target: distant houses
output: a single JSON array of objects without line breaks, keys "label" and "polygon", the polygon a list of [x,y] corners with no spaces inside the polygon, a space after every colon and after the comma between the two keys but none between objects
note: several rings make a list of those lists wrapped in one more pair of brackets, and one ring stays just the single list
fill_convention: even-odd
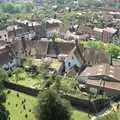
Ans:
[{"label": "distant houses", "polygon": [[[110,64],[111,60],[108,54],[101,51],[97,49],[91,48],[84,48],[84,46],[78,44],[78,47],[74,41],[68,41],[60,40],[56,41],[48,40],[42,39],[44,40],[40,40],[28,41],[26,43],[26,48],[27,52],[26,55],[31,57],[36,58],[38,59],[47,57],[54,58],[58,59],[60,61],[64,61],[64,65],[65,69],[66,72],[75,67],[79,68],[78,69],[84,64],[95,65],[104,63],[109,64]],[[19,48],[18,50],[20,50]]]},{"label": "distant houses", "polygon": [[61,31],[62,21],[59,21],[61,20],[50,18],[52,19],[48,19],[46,22],[46,37],[49,38],[55,36],[53,35],[59,36]]},{"label": "distant houses", "polygon": [[110,43],[113,42],[114,38],[114,36],[117,32],[117,29],[108,27],[106,28],[102,28],[104,29],[98,28],[94,28],[93,31],[93,36],[95,36],[95,38],[103,41],[104,42]]}]

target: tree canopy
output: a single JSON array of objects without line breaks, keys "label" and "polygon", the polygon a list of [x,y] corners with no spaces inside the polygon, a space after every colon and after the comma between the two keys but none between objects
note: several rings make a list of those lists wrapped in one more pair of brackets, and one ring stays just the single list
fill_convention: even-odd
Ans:
[{"label": "tree canopy", "polygon": [[6,100],[6,97],[4,93],[3,92],[3,86],[2,81],[7,79],[8,76],[7,75],[6,71],[4,71],[1,67],[0,69],[0,120],[8,120],[9,113],[6,109],[3,104]]},{"label": "tree canopy", "polygon": [[7,80],[8,76],[6,71],[4,69],[0,68],[0,81]]},{"label": "tree canopy", "polygon": [[27,13],[32,12],[32,11],[34,7],[35,6],[31,3],[27,3],[17,2],[9,2],[5,3],[1,3],[0,6],[0,12],[13,14],[14,13]]},{"label": "tree canopy", "polygon": [[84,45],[87,47],[92,48],[96,48],[107,52],[114,58],[118,58],[116,57],[120,56],[120,47],[112,43],[104,43],[100,41],[86,41],[88,42],[84,42]]},{"label": "tree canopy", "polygon": [[37,115],[35,115],[37,119],[38,120],[70,120],[71,116],[70,110],[69,107],[69,103],[64,100],[60,100],[62,99],[56,95],[58,94],[54,92],[53,91],[49,89],[47,90],[43,91],[45,92],[40,93],[39,98],[39,102],[37,106],[35,114]]}]

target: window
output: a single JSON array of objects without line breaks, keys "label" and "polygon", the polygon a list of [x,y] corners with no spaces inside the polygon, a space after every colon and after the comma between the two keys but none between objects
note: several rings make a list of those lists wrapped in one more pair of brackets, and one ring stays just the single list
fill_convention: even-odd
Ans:
[{"label": "window", "polygon": [[0,36],[0,40],[2,37],[3,36]]},{"label": "window", "polygon": [[5,34],[4,36],[6,37],[8,35]]},{"label": "window", "polygon": [[71,67],[71,63],[69,61],[68,66]]},{"label": "window", "polygon": [[7,41],[7,39],[4,40]]}]

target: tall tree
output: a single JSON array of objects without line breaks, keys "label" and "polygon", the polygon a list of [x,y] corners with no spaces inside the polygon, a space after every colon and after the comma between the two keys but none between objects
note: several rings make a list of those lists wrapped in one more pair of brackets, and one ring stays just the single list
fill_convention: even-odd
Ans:
[{"label": "tall tree", "polygon": [[61,100],[61,99],[59,96],[58,98],[56,92],[53,92],[53,91],[49,89],[43,92],[39,95],[39,102],[36,109],[35,115],[37,119],[38,120],[70,120],[71,116],[68,102],[64,101],[66,100]]},{"label": "tall tree", "polygon": [[4,93],[3,92],[3,87],[4,89],[3,85],[3,81],[7,79],[8,75],[7,75],[6,71],[4,71],[1,67],[0,69],[0,120],[8,120],[9,112],[8,112],[3,104],[6,100],[6,97]]}]

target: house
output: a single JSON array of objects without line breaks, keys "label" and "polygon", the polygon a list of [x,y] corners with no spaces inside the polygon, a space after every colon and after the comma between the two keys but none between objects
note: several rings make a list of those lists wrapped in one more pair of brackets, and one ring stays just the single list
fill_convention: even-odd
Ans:
[{"label": "house", "polygon": [[77,30],[76,28],[76,33],[77,35],[81,35],[86,34],[93,35],[93,28],[91,26],[85,25],[78,25]]},{"label": "house", "polygon": [[45,37],[45,25],[36,21],[30,21],[26,20],[22,21],[20,20],[16,20],[17,25],[22,28],[22,31],[19,33],[22,33],[17,35],[20,35],[25,36],[25,33],[28,37],[29,40],[29,35],[30,37],[31,35],[30,40],[32,36],[33,39],[35,37],[37,39],[44,37]]},{"label": "house", "polygon": [[102,40],[103,38],[103,29],[101,28],[96,28],[96,26],[93,30],[93,34],[95,37],[95,38],[99,40],[99,39]]},{"label": "house", "polygon": [[89,66],[79,75],[78,79],[79,83],[84,85],[84,86],[87,90],[88,91],[90,92],[91,89],[97,91],[98,94],[103,94],[105,92],[107,96],[113,96],[120,95],[120,77],[119,75],[120,71],[120,67],[118,66],[112,66],[108,64],[100,64],[102,65],[97,65]]},{"label": "house", "polygon": [[[83,60],[84,62],[83,58],[84,59],[82,55],[83,51],[81,51],[81,55],[79,52],[77,48],[75,46],[73,49],[65,60],[65,70],[67,71],[71,69],[75,66],[79,68],[80,68],[81,65],[84,64]],[[81,46],[82,48],[83,50],[83,46]]]},{"label": "house", "polygon": [[58,36],[60,34],[61,30],[62,21],[61,21],[57,19],[50,19],[46,21],[46,35],[49,39],[49,37],[53,37],[54,35]]},{"label": "house", "polygon": [[103,40],[101,41],[105,42],[109,43],[113,41],[114,37],[114,36],[117,32],[118,30],[114,28],[110,27],[106,27],[108,28],[102,28],[104,29],[98,28],[94,28],[93,31],[95,32],[93,32],[96,39]]},{"label": "house", "polygon": [[73,67],[74,66],[78,66],[76,67],[80,68],[82,64],[95,65],[106,63],[106,64],[110,64],[111,60],[110,56],[106,53],[97,49],[93,48],[85,48],[81,45],[79,48],[79,50],[75,47],[70,53],[66,59],[65,60],[65,65],[66,71],[67,71]]},{"label": "house", "polygon": [[114,36],[117,31],[118,30],[114,28],[110,28],[108,27],[104,29],[103,32],[103,40],[104,42],[108,42],[108,43],[112,42]]}]

